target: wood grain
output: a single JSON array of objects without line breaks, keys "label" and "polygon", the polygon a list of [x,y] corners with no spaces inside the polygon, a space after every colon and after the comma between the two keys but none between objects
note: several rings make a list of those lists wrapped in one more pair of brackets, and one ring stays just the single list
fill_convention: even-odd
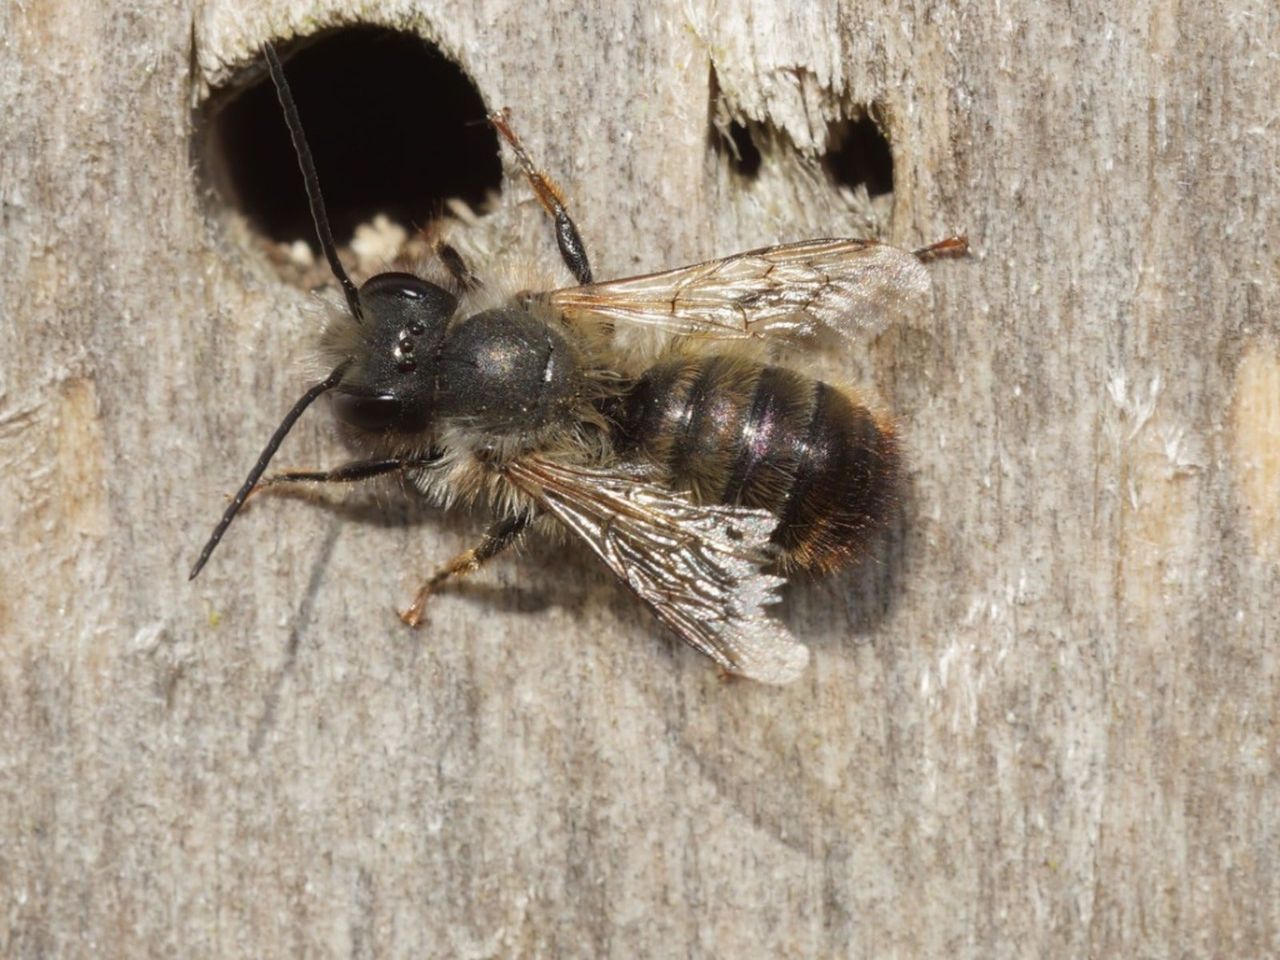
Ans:
[{"label": "wood grain", "polygon": [[[345,3],[0,4],[0,518],[0,956],[1265,956],[1280,953],[1280,600],[1280,119],[1280,8],[1268,1],[964,5],[684,0],[531,8],[508,0],[368,0],[358,19],[416,29],[468,72],[488,104],[512,106],[531,151],[564,183],[601,277],[620,276],[785,240],[862,233],[872,220],[904,246],[967,230],[976,255],[934,265],[934,306],[849,356],[847,375],[898,414],[910,455],[900,521],[884,550],[858,572],[791,590],[783,616],[816,653],[805,679],[783,690],[721,681],[702,659],[678,646],[583,553],[539,543],[437,600],[425,629],[410,635],[393,615],[426,572],[477,538],[485,518],[435,514],[390,485],[318,505],[301,497],[255,502],[194,587],[184,576],[218,510],[304,382],[309,296],[286,283],[192,169],[193,106],[252,59],[259,42],[354,19]],[[893,148],[895,191],[881,210],[841,192],[820,165],[830,124],[873,105]],[[465,238],[496,257],[554,257],[540,212],[517,183]],[[324,416],[311,416],[291,439],[281,465],[331,464],[346,454]],[[755,178],[739,176],[710,131],[736,119],[754,133],[763,157]]]}]

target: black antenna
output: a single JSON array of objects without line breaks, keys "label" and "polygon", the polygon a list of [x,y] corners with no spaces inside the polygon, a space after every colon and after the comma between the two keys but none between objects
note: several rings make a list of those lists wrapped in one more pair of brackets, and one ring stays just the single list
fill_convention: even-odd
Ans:
[{"label": "black antenna", "polygon": [[287,434],[308,406],[325,392],[337,386],[350,363],[349,359],[340,364],[326,379],[310,388],[295,404],[276,429],[244,483],[227,508],[201,552],[189,575],[189,580],[193,580],[201,571],[254,487],[266,469]]},{"label": "black antenna", "polygon": [[341,264],[332,235],[314,164],[297,109],[274,46],[269,41],[263,44],[263,51],[293,143],[304,182],[317,235],[323,251],[333,273],[342,286],[352,315],[360,322],[364,319],[357,290]]}]

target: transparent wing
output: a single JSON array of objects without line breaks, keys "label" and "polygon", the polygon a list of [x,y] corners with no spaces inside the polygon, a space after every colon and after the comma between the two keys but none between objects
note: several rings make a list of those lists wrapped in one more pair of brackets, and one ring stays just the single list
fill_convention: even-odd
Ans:
[{"label": "transparent wing", "polygon": [[763,570],[768,561],[765,548],[777,519],[763,511],[694,504],[683,494],[649,482],[620,468],[610,471],[564,466],[537,457],[509,463],[506,475],[594,551],[597,556],[681,638],[731,672],[765,683],[782,684],[798,678],[809,661],[809,648],[793,639],[783,624],[766,616],[762,608],[775,602],[782,579]]},{"label": "transparent wing", "polygon": [[553,291],[540,295],[570,320],[600,320],[664,328],[681,335],[723,338],[778,336],[801,339],[831,332],[847,339],[877,333],[908,310],[916,310],[930,288],[927,272],[916,254],[868,240],[822,239],[770,247],[669,271]]}]

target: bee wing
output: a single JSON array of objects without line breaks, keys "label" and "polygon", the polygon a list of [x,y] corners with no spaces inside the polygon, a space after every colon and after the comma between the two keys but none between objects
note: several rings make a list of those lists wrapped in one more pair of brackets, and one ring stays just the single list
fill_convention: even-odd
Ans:
[{"label": "bee wing", "polygon": [[877,333],[928,293],[929,277],[917,255],[869,240],[821,239],[770,247],[664,272],[552,291],[541,296],[571,321],[600,320],[664,328],[676,334],[716,338],[775,336],[803,339],[831,331],[847,339]]},{"label": "bee wing", "polygon": [[809,661],[809,649],[792,638],[784,625],[765,616],[762,608],[777,601],[782,578],[763,571],[769,560],[766,547],[776,519],[764,511],[694,504],[685,494],[645,481],[642,475],[619,468],[609,471],[567,466],[533,456],[508,464],[506,475],[581,540],[681,638],[731,672],[765,683],[782,684],[798,678]]}]

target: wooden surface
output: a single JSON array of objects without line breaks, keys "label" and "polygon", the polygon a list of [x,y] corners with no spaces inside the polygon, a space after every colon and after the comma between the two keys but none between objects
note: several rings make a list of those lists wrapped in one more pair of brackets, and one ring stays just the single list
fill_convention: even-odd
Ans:
[{"label": "wooden surface", "polygon": [[[1280,12],[1273,2],[950,6],[676,0],[548,14],[499,0],[361,4],[363,19],[417,28],[465,68],[488,103],[516,107],[530,148],[566,185],[601,276],[623,275],[783,240],[863,231],[865,212],[820,171],[828,123],[877,102],[895,158],[889,237],[910,246],[967,230],[976,256],[934,266],[935,306],[856,351],[847,372],[900,416],[911,462],[890,544],[860,572],[791,591],[783,615],[816,654],[808,675],[785,690],[721,681],[705,660],[677,645],[583,553],[538,543],[435,602],[428,627],[410,635],[394,617],[423,574],[477,537],[484,518],[436,514],[387,485],[371,494],[255,503],[194,587],[184,575],[223,502],[304,383],[309,297],[284,281],[192,170],[192,107],[268,39],[339,22],[343,6],[18,3],[0,3],[0,518],[0,953],[4,956],[1262,956],[1280,954],[1280,607],[1276,587],[1280,550]],[[539,211],[517,183],[469,239],[501,256],[554,257]],[[744,179],[707,137],[713,119],[752,121],[763,152],[758,175]],[[290,438],[282,464],[336,463],[347,453],[319,411]]]}]

